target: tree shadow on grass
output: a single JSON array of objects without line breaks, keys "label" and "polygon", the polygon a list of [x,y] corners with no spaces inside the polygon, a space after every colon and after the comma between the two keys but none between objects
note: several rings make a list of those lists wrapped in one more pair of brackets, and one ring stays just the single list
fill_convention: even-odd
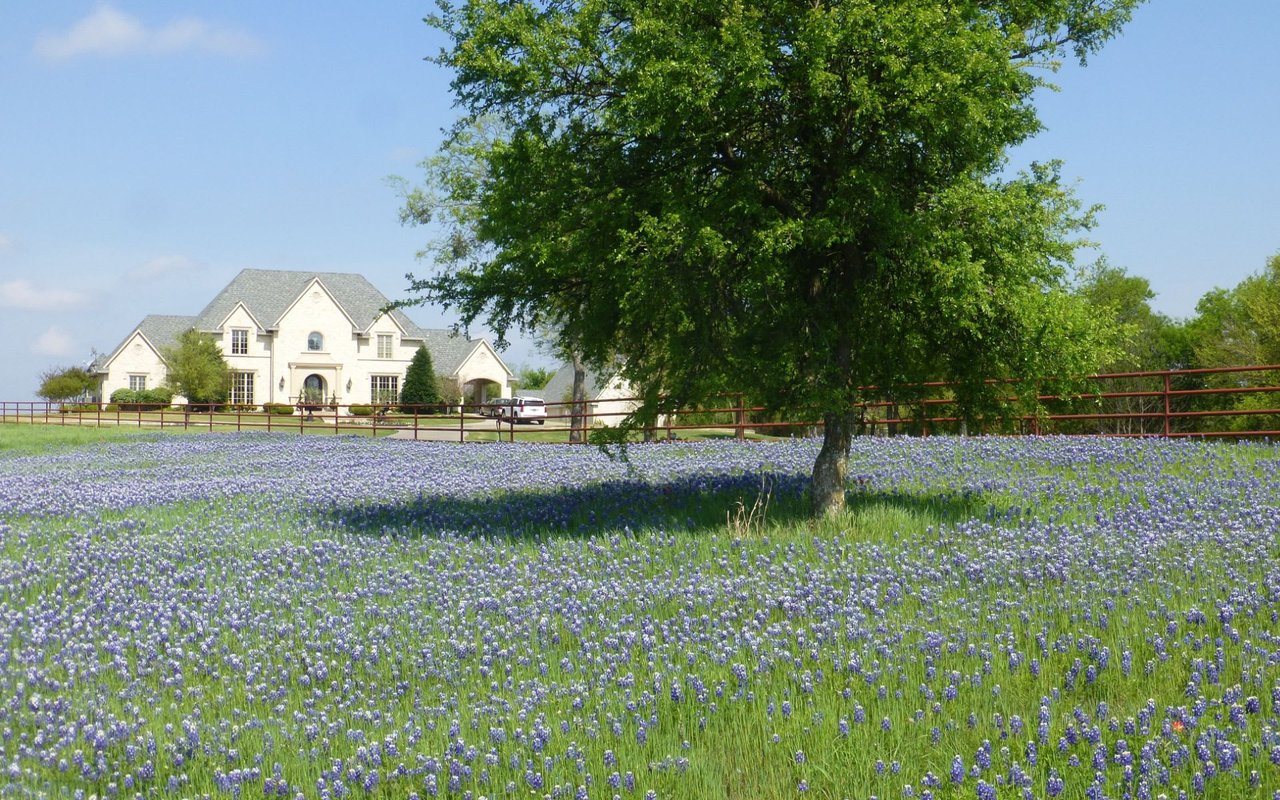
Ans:
[{"label": "tree shadow on grass", "polygon": [[[796,527],[809,520],[808,476],[770,473],[730,475],[702,473],[659,484],[636,480],[619,480],[557,489],[518,491],[466,497],[428,496],[389,502],[375,502],[332,507],[320,511],[320,525],[353,533],[404,538],[447,536],[494,539],[588,538],[613,532],[649,530],[701,532],[730,529],[738,533],[758,533],[767,526]],[[869,491],[853,485],[847,498],[850,514],[886,507],[939,522],[977,516],[985,506],[979,494],[921,496]]]}]

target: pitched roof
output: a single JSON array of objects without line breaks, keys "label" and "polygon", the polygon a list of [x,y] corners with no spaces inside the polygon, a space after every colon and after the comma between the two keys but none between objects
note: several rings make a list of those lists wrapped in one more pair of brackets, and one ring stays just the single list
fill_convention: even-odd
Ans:
[{"label": "pitched roof", "polygon": [[[350,273],[244,269],[200,312],[198,328],[215,332],[238,303],[242,303],[253,317],[269,328],[275,327],[285,313],[314,280],[319,280],[360,331],[365,331],[379,318],[390,301],[362,275]],[[397,309],[390,313],[409,338],[419,339],[424,331]]]},{"label": "pitched roof", "polygon": [[162,353],[165,348],[176,346],[181,334],[192,328],[197,326],[197,318],[191,316],[169,315],[148,315],[138,326],[139,331],[147,338],[150,343]]},{"label": "pitched roof", "polygon": [[90,367],[96,372],[105,371],[107,363],[111,361],[131,339],[135,332],[140,332],[161,356],[165,348],[176,346],[180,334],[197,325],[197,317],[176,315],[148,315],[110,353],[98,354]]},{"label": "pitched roof", "polygon": [[[572,395],[574,371],[572,364],[565,364],[557,371],[540,392],[544,399],[550,402],[561,402],[573,399]],[[588,400],[594,400],[608,385],[615,373],[605,374],[597,372],[588,367],[585,372],[584,382],[585,386],[585,395]]]},{"label": "pitched roof", "polygon": [[431,354],[433,366],[438,373],[449,375],[457,371],[469,355],[479,346],[480,340],[469,339],[460,334],[455,334],[448,330],[428,329],[418,329],[418,334],[409,338],[421,339]]}]

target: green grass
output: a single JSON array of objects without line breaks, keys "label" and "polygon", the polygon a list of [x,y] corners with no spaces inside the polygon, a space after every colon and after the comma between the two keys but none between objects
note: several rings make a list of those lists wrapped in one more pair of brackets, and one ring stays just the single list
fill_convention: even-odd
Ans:
[{"label": "green grass", "polygon": [[0,454],[40,454],[59,449],[103,444],[107,443],[152,438],[162,434],[152,430],[124,428],[62,426],[54,425],[0,424]]}]

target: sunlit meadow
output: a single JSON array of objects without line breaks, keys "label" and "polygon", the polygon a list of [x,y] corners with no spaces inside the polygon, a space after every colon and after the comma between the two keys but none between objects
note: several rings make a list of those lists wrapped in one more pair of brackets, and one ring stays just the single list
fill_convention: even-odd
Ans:
[{"label": "sunlit meadow", "polygon": [[624,461],[587,447],[521,444],[471,445],[260,435],[141,437],[37,454],[0,453],[0,787],[3,797],[418,798],[1084,798],[1280,798],[1280,462],[1272,445],[1066,439],[870,439],[855,441],[847,516],[817,525],[802,518],[802,493],[815,442],[634,445]]}]

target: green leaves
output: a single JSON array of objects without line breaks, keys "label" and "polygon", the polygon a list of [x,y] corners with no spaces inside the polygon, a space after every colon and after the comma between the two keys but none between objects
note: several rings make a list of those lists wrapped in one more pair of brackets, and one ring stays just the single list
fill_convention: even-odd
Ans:
[{"label": "green leaves", "polygon": [[188,329],[179,336],[176,346],[164,349],[163,354],[167,369],[166,386],[185,397],[189,403],[223,403],[229,393],[231,373],[217,340],[210,334],[202,333],[194,329]]},{"label": "green leaves", "polygon": [[[1084,370],[1096,339],[1062,282],[1090,215],[1060,184],[1051,165],[1009,182],[997,179],[1008,150],[1040,129],[1031,100],[1041,81],[1027,68],[1073,49],[1081,58],[1116,33],[1139,0],[909,0],[796,3],[785,0],[562,0],[539,2],[445,1],[436,23],[453,41],[437,61],[454,72],[454,91],[465,114],[442,152],[428,164],[430,194],[407,194],[406,215],[419,222],[451,214],[451,242],[437,276],[414,287],[460,311],[465,323],[483,316],[500,333],[555,316],[565,343],[596,364],[624,355],[626,376],[648,398],[670,391],[685,403],[732,386],[775,408],[799,404],[835,411],[866,396],[866,386],[950,378],[968,382],[976,399],[985,378]],[[476,137],[475,127],[492,118],[494,136]]]}]

